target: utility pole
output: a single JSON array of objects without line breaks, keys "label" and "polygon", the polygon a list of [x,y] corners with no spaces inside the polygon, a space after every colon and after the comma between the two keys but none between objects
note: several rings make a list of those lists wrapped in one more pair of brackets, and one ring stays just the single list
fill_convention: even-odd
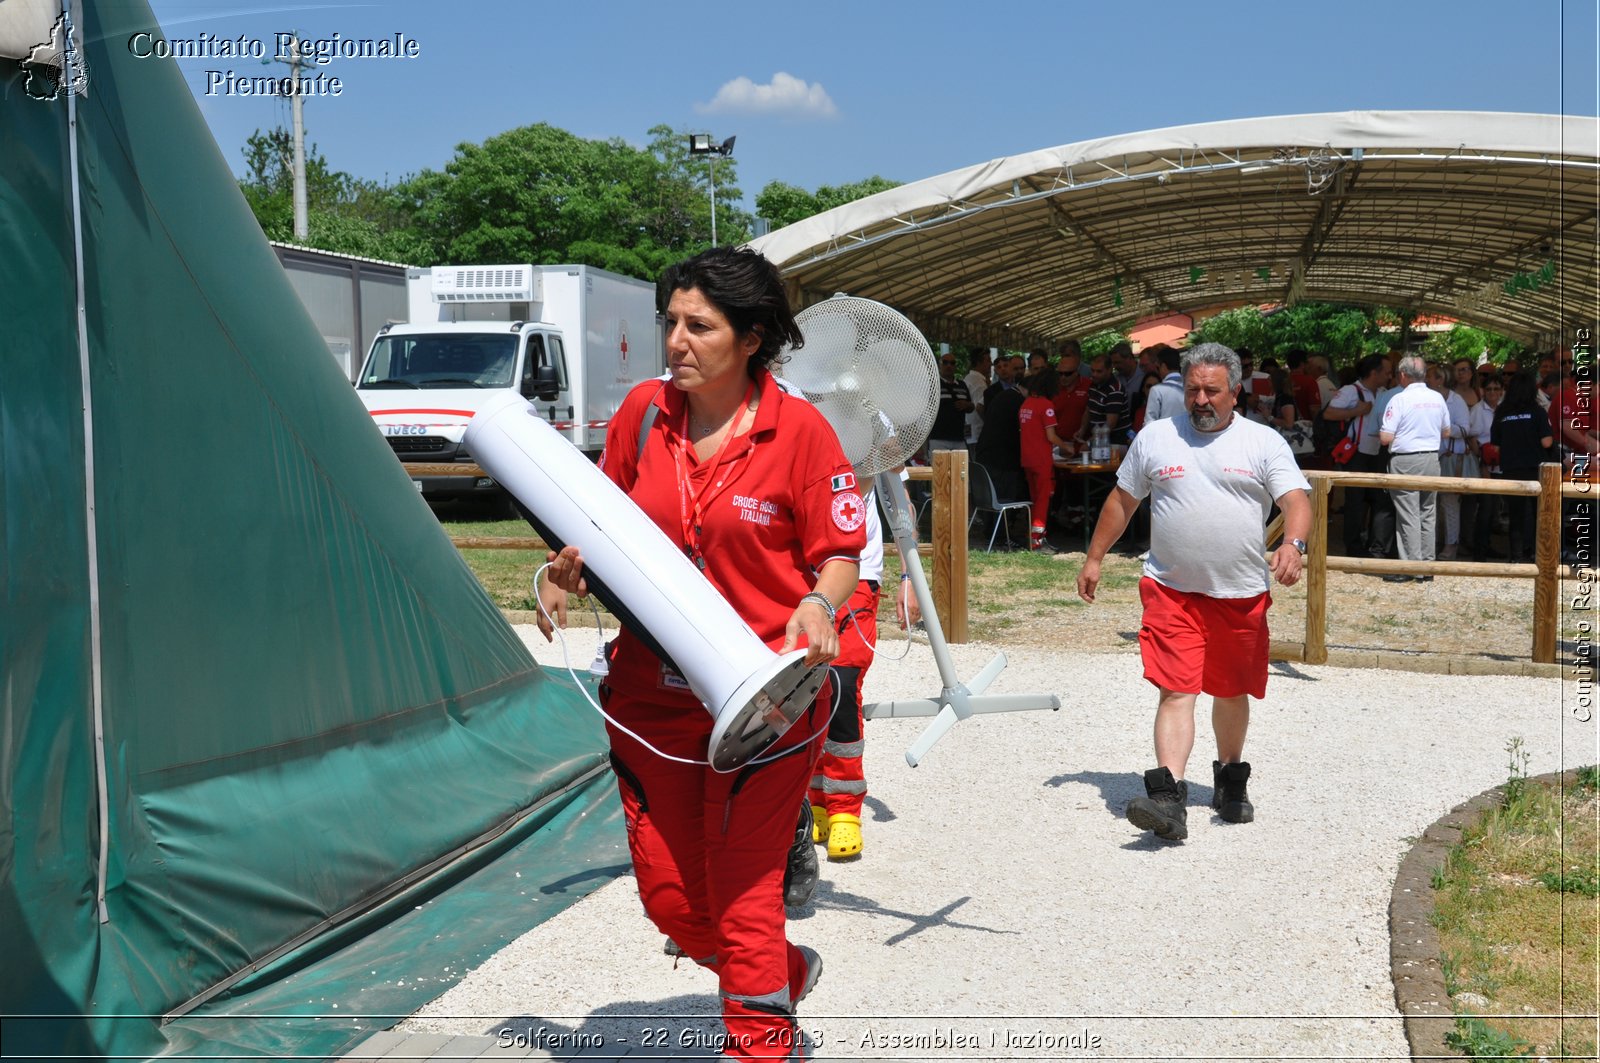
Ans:
[{"label": "utility pole", "polygon": [[289,59],[278,61],[287,63],[290,69],[288,83],[292,117],[293,233],[295,240],[302,243],[308,238],[308,216],[304,140],[303,102],[299,88],[303,63],[299,38],[296,32],[291,38]]}]

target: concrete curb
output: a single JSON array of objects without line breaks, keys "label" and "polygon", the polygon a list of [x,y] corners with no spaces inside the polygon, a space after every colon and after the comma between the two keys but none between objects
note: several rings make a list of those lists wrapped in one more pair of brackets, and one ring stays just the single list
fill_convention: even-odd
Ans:
[{"label": "concrete curb", "polygon": [[[1432,873],[1443,866],[1448,850],[1460,841],[1464,829],[1501,802],[1503,787],[1495,787],[1461,804],[1427,828],[1401,861],[1391,896],[1389,911],[1391,970],[1397,1008],[1402,1015],[1405,1035],[1413,1059],[1462,1058],[1462,1054],[1446,1044],[1445,1036],[1455,1028],[1455,1014],[1445,985],[1440,959],[1440,942],[1431,921],[1435,908]],[[1529,783],[1558,784],[1564,779],[1569,786],[1576,785],[1576,770],[1533,776]]]}]

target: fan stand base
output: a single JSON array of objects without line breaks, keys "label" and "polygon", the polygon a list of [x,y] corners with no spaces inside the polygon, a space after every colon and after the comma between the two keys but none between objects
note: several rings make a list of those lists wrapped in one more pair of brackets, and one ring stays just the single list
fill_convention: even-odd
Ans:
[{"label": "fan stand base", "polygon": [[827,676],[827,665],[805,666],[805,650],[795,650],[749,676],[734,692],[715,715],[717,719],[709,740],[708,756],[712,769],[724,773],[737,770],[777,742],[803,713],[812,706]]}]

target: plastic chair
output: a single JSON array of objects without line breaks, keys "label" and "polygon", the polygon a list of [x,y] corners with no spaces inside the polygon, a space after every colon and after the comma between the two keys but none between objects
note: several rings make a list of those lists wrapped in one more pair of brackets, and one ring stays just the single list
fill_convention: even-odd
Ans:
[{"label": "plastic chair", "polygon": [[1012,546],[1007,513],[1020,509],[1025,511],[1025,518],[1031,527],[1031,501],[1021,500],[1000,500],[991,473],[983,464],[973,461],[971,465],[971,495],[972,512],[969,522],[969,533],[980,512],[992,512],[995,516],[995,523],[987,548],[988,553],[993,551],[995,539],[1001,528],[1005,527],[1008,546]]}]

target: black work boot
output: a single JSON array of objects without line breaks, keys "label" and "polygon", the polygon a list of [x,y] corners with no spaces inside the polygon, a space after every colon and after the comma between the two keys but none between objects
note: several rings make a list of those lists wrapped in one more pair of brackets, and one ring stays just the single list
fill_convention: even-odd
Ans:
[{"label": "black work boot", "polygon": [[1137,797],[1128,803],[1126,813],[1129,821],[1140,828],[1153,831],[1159,838],[1181,841],[1187,837],[1186,808],[1188,790],[1186,781],[1175,781],[1167,768],[1161,767],[1144,772],[1145,797]]},{"label": "black work boot", "polygon": [[1211,806],[1224,821],[1236,823],[1253,822],[1254,810],[1247,793],[1247,782],[1251,772],[1249,762],[1238,762],[1225,765],[1213,760],[1214,790]]},{"label": "black work boot", "polygon": [[819,880],[819,864],[813,840],[813,817],[809,798],[802,797],[802,808],[794,840],[789,851],[783,881],[783,893],[784,903],[787,908],[799,908],[810,902]]}]

